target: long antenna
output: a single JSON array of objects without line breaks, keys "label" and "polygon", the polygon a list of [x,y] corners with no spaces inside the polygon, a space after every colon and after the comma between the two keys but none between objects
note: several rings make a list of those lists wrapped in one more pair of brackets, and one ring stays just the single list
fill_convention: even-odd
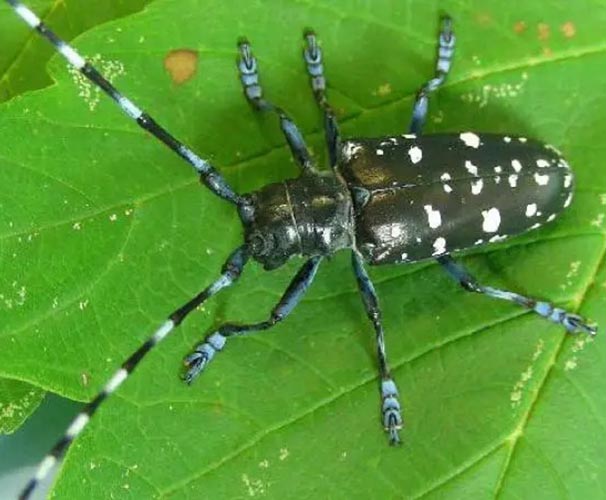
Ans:
[{"label": "long antenna", "polygon": [[158,139],[192,166],[200,175],[203,182],[213,193],[230,202],[237,205],[245,204],[245,200],[234,192],[222,175],[208,162],[197,155],[189,148],[174,137],[148,114],[142,110],[120,92],[92,65],[83,58],[76,50],[61,39],[40,20],[37,15],[19,1],[13,0],[5,0],[28,25],[51,43],[55,48],[67,61],[71,65],[102,90],[115,101],[123,112],[138,124],[142,128]]}]

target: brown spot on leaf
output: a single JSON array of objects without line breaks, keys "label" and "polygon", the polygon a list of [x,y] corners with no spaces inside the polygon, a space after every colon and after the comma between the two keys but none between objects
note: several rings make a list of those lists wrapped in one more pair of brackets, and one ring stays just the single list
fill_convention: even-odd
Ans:
[{"label": "brown spot on leaf", "polygon": [[178,85],[182,84],[190,79],[195,73],[197,69],[198,59],[198,55],[197,51],[186,49],[177,49],[169,52],[164,60],[164,66],[174,83]]},{"label": "brown spot on leaf", "polygon": [[548,24],[544,23],[539,23],[537,27],[538,35],[538,39],[544,41],[550,38],[550,28]]},{"label": "brown spot on leaf", "polygon": [[515,33],[520,34],[526,31],[527,27],[527,26],[526,22],[522,21],[519,21],[514,24],[514,32],[517,32]]},{"label": "brown spot on leaf", "polygon": [[574,37],[576,33],[576,29],[575,25],[571,22],[570,21],[565,23],[560,27],[561,31],[566,38],[570,38]]}]

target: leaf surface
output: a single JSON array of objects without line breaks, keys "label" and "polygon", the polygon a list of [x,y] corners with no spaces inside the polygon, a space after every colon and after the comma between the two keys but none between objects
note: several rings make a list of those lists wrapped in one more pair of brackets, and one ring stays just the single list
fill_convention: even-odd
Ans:
[{"label": "leaf surface", "polygon": [[14,380],[6,379],[0,379],[0,434],[11,434],[21,426],[30,415],[34,412],[41,402],[44,396],[44,392],[32,385]]},{"label": "leaf surface", "polygon": [[[124,497],[225,498],[323,498],[600,497],[605,493],[606,348],[600,338],[590,343],[517,308],[459,290],[434,263],[371,269],[382,304],[389,357],[405,411],[404,446],[390,449],[380,428],[374,341],[344,252],[325,264],[305,299],[289,319],[269,332],[234,340],[191,388],[179,382],[180,359],[213,327],[227,320],[259,321],[279,298],[301,260],[269,274],[250,264],[237,285],[194,313],[105,405],[70,452],[56,486],[58,498]],[[79,50],[93,57],[123,91],[188,144],[214,162],[240,192],[297,174],[273,117],[255,115],[243,99],[235,70],[235,40],[245,33],[253,43],[267,96],[295,116],[319,162],[325,161],[320,114],[314,106],[301,58],[303,28],[312,25],[321,37],[331,101],[338,113],[344,136],[405,133],[416,88],[432,74],[438,9],[446,10],[455,18],[458,38],[455,66],[447,84],[433,97],[427,132],[469,130],[528,135],[559,146],[578,175],[574,205],[554,224],[461,259],[483,282],[554,300],[604,324],[606,175],[602,166],[606,77],[605,8],[593,2],[508,5],[497,2],[319,2],[274,0],[261,3],[158,0],[144,12],[96,29],[75,41]],[[236,211],[204,190],[185,164],[150,138],[54,59],[49,66],[55,86],[14,99],[0,109],[0,127],[6,137],[0,150],[0,291],[26,290],[22,305],[5,311],[0,333],[0,373],[80,401],[90,398],[119,365],[174,309],[214,279],[226,255],[242,241]],[[198,54],[192,77],[177,85],[163,65],[176,49]]]}]

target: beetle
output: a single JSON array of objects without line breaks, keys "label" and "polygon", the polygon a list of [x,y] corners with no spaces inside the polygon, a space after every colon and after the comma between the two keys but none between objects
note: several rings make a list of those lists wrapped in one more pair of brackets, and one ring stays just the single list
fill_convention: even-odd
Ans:
[{"label": "beetle", "polygon": [[288,317],[310,286],[323,259],[340,250],[350,250],[354,272],[366,311],[375,331],[380,384],[381,420],[390,444],[399,444],[403,418],[396,384],[390,373],[378,298],[364,265],[400,264],[435,259],[467,290],[518,304],[569,330],[595,335],[597,326],[548,302],[481,284],[449,254],[496,241],[528,231],[553,220],[572,202],[573,174],[567,162],[555,148],[524,137],[467,132],[424,136],[421,131],[427,115],[429,96],[443,84],[451,68],[455,39],[450,18],[442,18],[435,75],[418,90],[408,134],[374,138],[341,138],[335,114],[328,102],[321,50],[315,32],[305,31],[304,58],[316,102],[324,114],[325,132],[331,170],[324,172],[317,171],[301,133],[286,112],[264,98],[259,79],[258,65],[247,39],[240,39],[238,68],[245,96],[256,110],[276,115],[286,140],[301,171],[299,177],[268,185],[248,194],[237,194],[213,166],[179,141],[117,89],[100,72],[52,32],[33,12],[16,0],[6,0],[18,15],[56,48],[72,66],[111,97],[125,114],[195,168],[205,186],[213,193],[236,207],[243,226],[244,243],[227,258],[218,279],[169,316],[150,338],[125,361],[91,402],[78,414],[62,438],[48,454],[20,497],[27,498],[89,422],[101,403],[125,381],[142,359],[195,309],[211,297],[236,282],[249,259],[259,262],[267,270],[277,269],[296,255],[307,259],[265,321],[246,325],[227,323],[212,331],[185,359],[185,381],[190,384],[225,347],[229,338],[268,329]]}]

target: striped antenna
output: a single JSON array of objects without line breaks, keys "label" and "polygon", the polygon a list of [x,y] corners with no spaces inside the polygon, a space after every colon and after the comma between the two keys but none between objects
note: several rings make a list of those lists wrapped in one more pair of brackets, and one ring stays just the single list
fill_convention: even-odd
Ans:
[{"label": "striped antenna", "polygon": [[19,495],[19,500],[27,500],[39,484],[59,461],[74,440],[84,429],[102,402],[120,386],[134,370],[143,358],[176,327],[180,324],[187,315],[219,291],[233,284],[239,277],[248,259],[248,253],[244,245],[233,252],[223,266],[222,273],[218,279],[188,302],[171,314],[168,320],[129,357],[106,383],[102,389],[89,403],[85,405],[72,422],[61,439],[54,446],[41,462],[34,476],[28,482]]},{"label": "striped antenna", "polygon": [[174,137],[154,120],[150,115],[143,111],[130,100],[119,92],[97,69],[88,62],[73,48],[61,39],[40,20],[37,15],[19,1],[13,0],[5,0],[28,25],[51,43],[55,48],[67,61],[71,65],[114,100],[123,112],[132,119],[142,128],[158,139],[182,158],[192,165],[200,175],[203,182],[213,193],[228,201],[237,205],[241,205],[245,203],[244,199],[234,192],[222,175],[211,165]]}]

